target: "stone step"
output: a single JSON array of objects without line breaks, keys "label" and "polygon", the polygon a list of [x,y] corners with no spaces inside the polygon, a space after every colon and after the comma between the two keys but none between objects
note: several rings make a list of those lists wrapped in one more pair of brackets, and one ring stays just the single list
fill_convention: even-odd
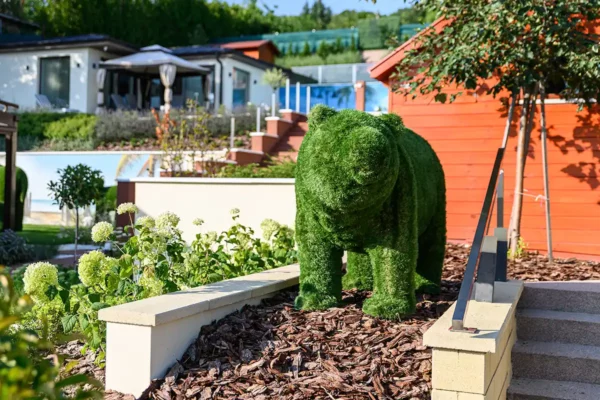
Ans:
[{"label": "stone step", "polygon": [[529,379],[513,379],[508,390],[507,400],[596,400],[600,399],[600,385],[589,384],[577,382],[556,381]]},{"label": "stone step", "polygon": [[512,349],[512,359],[513,377],[517,378],[540,379],[559,381],[565,381],[600,384],[600,347],[561,343],[528,341],[519,340]]},{"label": "stone step", "polygon": [[600,346],[600,314],[595,314],[533,309],[522,309],[517,312],[517,329],[519,340],[528,341],[570,343],[583,345]]},{"label": "stone step", "polygon": [[530,282],[525,284],[523,293],[519,302],[518,307],[524,309],[538,309],[569,312],[579,313],[600,314],[600,281],[573,281],[569,282]]}]

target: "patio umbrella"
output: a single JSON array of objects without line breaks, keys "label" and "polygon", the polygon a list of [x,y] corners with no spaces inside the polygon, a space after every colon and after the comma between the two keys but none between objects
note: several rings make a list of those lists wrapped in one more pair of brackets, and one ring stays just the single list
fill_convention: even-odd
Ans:
[{"label": "patio umbrella", "polygon": [[165,108],[167,112],[170,108],[172,97],[172,86],[177,73],[188,73],[209,74],[209,69],[201,67],[193,63],[183,59],[173,54],[171,50],[158,45],[152,45],[141,49],[140,52],[107,61],[100,64],[100,68],[110,70],[125,70],[142,74],[151,74],[160,76],[161,81],[165,87]]}]

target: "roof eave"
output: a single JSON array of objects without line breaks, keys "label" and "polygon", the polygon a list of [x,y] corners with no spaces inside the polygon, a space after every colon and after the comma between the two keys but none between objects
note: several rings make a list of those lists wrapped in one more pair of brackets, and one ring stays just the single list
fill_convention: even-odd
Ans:
[{"label": "roof eave", "polygon": [[409,50],[416,48],[416,40],[431,29],[435,29],[438,33],[451,22],[444,17],[440,17],[429,26],[412,37],[370,69],[370,76],[374,79],[384,82],[387,81],[394,71],[396,66],[404,57]]},{"label": "roof eave", "polygon": [[32,42],[33,43],[21,42],[6,43],[0,47],[0,53],[9,53],[21,51],[33,51],[43,49],[43,50],[68,49],[87,47],[91,48],[100,47],[109,47],[107,52],[115,54],[129,54],[137,52],[139,50],[133,46],[117,40],[107,39],[102,39],[89,41],[84,40],[70,43],[61,43],[47,44]]}]

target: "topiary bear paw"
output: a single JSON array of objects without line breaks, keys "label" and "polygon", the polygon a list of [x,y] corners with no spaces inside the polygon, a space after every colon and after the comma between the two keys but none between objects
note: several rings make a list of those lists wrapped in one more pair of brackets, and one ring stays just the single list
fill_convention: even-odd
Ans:
[{"label": "topiary bear paw", "polygon": [[373,289],[373,284],[372,280],[370,281],[366,281],[347,272],[342,279],[342,286],[344,290],[358,289],[359,290],[367,290],[369,291]]},{"label": "topiary bear paw", "polygon": [[436,295],[440,293],[440,283],[435,283],[415,273],[415,287],[417,293],[422,293]]},{"label": "topiary bear paw", "polygon": [[295,306],[297,309],[308,310],[324,310],[339,305],[339,300],[335,296],[312,293],[305,293],[297,296],[295,300]]},{"label": "topiary bear paw", "polygon": [[386,319],[398,319],[404,316],[410,315],[414,313],[416,308],[416,299],[412,296],[405,298],[393,298],[383,295],[377,295],[375,294],[364,302],[363,307],[363,312],[369,315]]}]

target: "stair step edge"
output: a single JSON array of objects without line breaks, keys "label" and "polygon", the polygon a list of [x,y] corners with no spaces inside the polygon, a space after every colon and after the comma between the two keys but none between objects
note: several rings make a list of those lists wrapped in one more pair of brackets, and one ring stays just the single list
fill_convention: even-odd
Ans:
[{"label": "stair step edge", "polygon": [[512,350],[512,353],[538,355],[542,355],[554,357],[561,357],[577,359],[590,359],[600,362],[600,346],[595,346],[567,343],[527,341],[518,340]]},{"label": "stair step edge", "polygon": [[554,320],[563,321],[582,322],[594,324],[600,324],[600,314],[587,313],[583,312],[561,311],[542,309],[524,308],[518,310],[516,316],[517,318],[522,317],[526,318]]},{"label": "stair step edge", "polygon": [[600,385],[566,381],[556,381],[522,378],[513,378],[508,390],[508,395],[516,395],[531,396],[534,398],[564,400],[596,400],[600,399]]}]

